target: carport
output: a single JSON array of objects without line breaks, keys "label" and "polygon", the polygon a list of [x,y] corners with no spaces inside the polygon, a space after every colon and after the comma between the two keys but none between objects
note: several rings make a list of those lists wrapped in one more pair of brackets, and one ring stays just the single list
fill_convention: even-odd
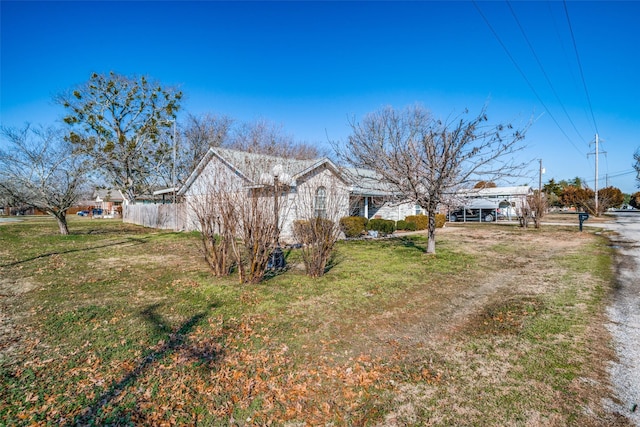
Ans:
[{"label": "carport", "polygon": [[527,196],[533,193],[530,186],[518,186],[514,187],[496,187],[456,191],[453,202],[448,211],[448,217],[451,222],[455,221],[466,222],[472,221],[479,222],[496,222],[499,220],[512,220],[517,219],[519,210],[527,203]]}]

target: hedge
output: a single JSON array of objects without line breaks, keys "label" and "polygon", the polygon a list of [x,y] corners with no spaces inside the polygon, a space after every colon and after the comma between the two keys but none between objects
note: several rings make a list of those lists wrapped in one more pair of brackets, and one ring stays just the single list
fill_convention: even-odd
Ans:
[{"label": "hedge", "polygon": [[356,216],[350,216],[348,217],[344,217],[340,219],[340,225],[341,229],[344,233],[347,238],[359,237],[365,232],[367,223],[368,222],[367,218]]},{"label": "hedge", "polygon": [[415,224],[416,228],[416,230],[424,230],[428,228],[428,216],[424,215],[410,215],[405,218],[405,221],[411,223]]},{"label": "hedge", "polygon": [[367,230],[377,231],[383,234],[392,234],[395,230],[395,221],[391,220],[379,219],[373,219],[368,222],[367,226]]},{"label": "hedge", "polygon": [[405,220],[400,220],[396,222],[396,230],[414,231],[418,228],[416,228],[416,224],[412,222],[408,222]]}]

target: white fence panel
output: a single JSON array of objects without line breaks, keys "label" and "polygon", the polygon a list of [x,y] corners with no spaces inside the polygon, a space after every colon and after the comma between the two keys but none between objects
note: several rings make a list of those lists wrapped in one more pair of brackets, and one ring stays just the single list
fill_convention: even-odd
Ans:
[{"label": "white fence panel", "polygon": [[177,230],[183,230],[185,221],[185,208],[184,204],[137,204],[135,205],[127,205],[123,207],[123,222],[136,224],[151,228]]}]

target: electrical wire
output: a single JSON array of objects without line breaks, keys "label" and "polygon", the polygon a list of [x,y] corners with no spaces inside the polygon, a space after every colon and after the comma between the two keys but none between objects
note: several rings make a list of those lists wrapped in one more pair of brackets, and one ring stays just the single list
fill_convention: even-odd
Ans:
[{"label": "electrical wire", "polygon": [[510,1],[506,0],[506,2],[514,19],[516,22],[520,30],[522,35],[526,42],[536,61],[545,78],[557,100],[573,128],[581,140],[584,141],[585,139],[580,133],[559,96],[535,50],[532,44],[527,36],[525,31],[512,6]]},{"label": "electrical wire", "polygon": [[532,84],[518,64],[517,62],[490,23],[478,5],[476,0],[472,0],[472,2],[492,33],[514,65],[536,97],[552,119],[558,128],[571,144],[580,154],[584,156],[584,154],[575,144],[567,134],[546,105]]},{"label": "electrical wire", "polygon": [[583,85],[586,95],[594,126],[596,133],[599,133],[594,114],[592,106],[591,100],[584,75],[583,69],[578,52],[577,46],[569,15],[566,0],[563,0],[564,8],[572,40],[575,53],[579,67],[581,77]]}]

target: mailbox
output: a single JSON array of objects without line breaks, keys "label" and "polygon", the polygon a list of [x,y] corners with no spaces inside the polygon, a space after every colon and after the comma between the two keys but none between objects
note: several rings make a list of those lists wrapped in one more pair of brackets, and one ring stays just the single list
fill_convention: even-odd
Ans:
[{"label": "mailbox", "polygon": [[581,232],[583,229],[583,222],[587,220],[589,218],[589,214],[587,213],[579,213],[579,228]]}]

